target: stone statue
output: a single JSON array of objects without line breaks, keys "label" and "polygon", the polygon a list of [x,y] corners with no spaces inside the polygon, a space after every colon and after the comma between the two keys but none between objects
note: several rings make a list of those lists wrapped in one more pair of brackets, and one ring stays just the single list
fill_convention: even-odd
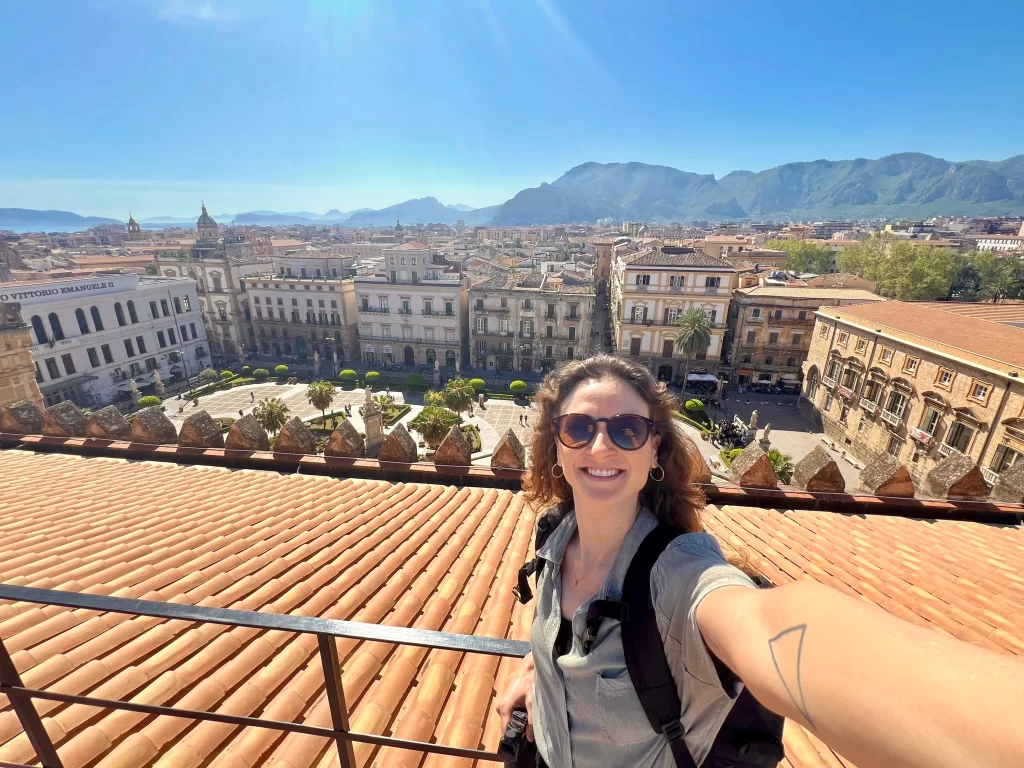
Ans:
[{"label": "stone statue", "polygon": [[750,419],[749,424],[748,423],[749,428],[754,429],[757,427],[758,413],[756,409],[752,411]]},{"label": "stone statue", "polygon": [[377,404],[373,401],[372,386],[368,384],[364,390],[365,397],[364,406],[364,417],[369,414],[377,411],[378,409]]},{"label": "stone statue", "polygon": [[313,360],[314,358],[314,367],[318,367],[319,365],[319,353],[316,351],[314,351]]},{"label": "stone statue", "polygon": [[771,446],[769,437],[771,429],[770,423],[767,423],[759,440],[759,445],[762,451],[766,453],[769,451]]},{"label": "stone statue", "polygon": [[767,423],[763,431],[762,438],[766,440],[769,438],[771,427],[770,423]]}]

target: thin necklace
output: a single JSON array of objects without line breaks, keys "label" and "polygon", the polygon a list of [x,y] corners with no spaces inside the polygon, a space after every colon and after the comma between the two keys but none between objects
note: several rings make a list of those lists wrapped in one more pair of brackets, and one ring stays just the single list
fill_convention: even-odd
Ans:
[{"label": "thin necklace", "polygon": [[[576,573],[575,559],[573,557],[570,561],[572,571],[572,575],[574,582],[574,586],[578,586],[579,581],[595,569],[601,562],[596,563],[589,568],[581,577],[577,578]],[[578,537],[576,540],[577,550],[581,558],[582,554],[582,549]]]}]

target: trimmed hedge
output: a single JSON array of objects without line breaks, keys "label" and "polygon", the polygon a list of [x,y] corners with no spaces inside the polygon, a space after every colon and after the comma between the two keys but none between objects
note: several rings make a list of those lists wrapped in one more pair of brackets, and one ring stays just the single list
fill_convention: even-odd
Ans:
[{"label": "trimmed hedge", "polygon": [[252,371],[251,367],[248,365],[243,365],[241,369],[241,376],[250,376]]},{"label": "trimmed hedge", "polygon": [[470,380],[470,384],[476,392],[480,392],[486,388],[486,382],[482,379],[478,378],[474,378]]},{"label": "trimmed hedge", "polygon": [[253,373],[254,378],[258,381],[264,380],[269,377],[270,373],[268,369],[264,368],[257,368]]},{"label": "trimmed hedge", "polygon": [[140,398],[137,404],[137,408],[140,410],[151,407],[160,406],[162,402],[159,396],[149,395]]},{"label": "trimmed hedge", "polygon": [[225,370],[220,372],[220,377],[222,380],[226,380],[235,378],[236,374],[229,370]]},{"label": "trimmed hedge", "polygon": [[411,404],[396,404],[396,409],[392,412],[391,417],[383,420],[384,426],[389,427],[394,425],[404,417],[411,409]]},{"label": "trimmed hedge", "polygon": [[524,393],[528,390],[528,386],[525,381],[520,380],[514,380],[509,385],[509,391],[513,393]]},{"label": "trimmed hedge", "polygon": [[357,374],[355,370],[351,369],[344,369],[339,373],[338,377],[341,381],[348,382],[354,382],[357,378]]},{"label": "trimmed hedge", "polygon": [[704,409],[704,405],[702,401],[698,399],[694,398],[686,401],[685,405],[685,409],[690,412],[703,411]]},{"label": "trimmed hedge", "polygon": [[368,371],[364,376],[364,381],[368,383],[372,383],[376,381],[380,378],[380,374],[376,371]]},{"label": "trimmed hedge", "polygon": [[289,372],[288,365],[280,364],[274,368],[274,373],[278,376],[287,376]]},{"label": "trimmed hedge", "polygon": [[419,373],[410,373],[406,378],[406,384],[411,387],[421,386],[425,385],[425,379],[423,375]]}]

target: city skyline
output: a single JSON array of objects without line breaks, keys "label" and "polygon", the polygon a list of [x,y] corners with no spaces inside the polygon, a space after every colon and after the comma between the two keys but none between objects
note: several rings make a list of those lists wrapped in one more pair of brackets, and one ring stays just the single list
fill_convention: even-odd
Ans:
[{"label": "city skyline", "polygon": [[[19,149],[0,156],[0,207],[71,210],[82,214],[117,217],[190,216],[204,198],[215,212],[377,209],[430,194],[446,204],[497,205],[584,162],[646,162],[719,177],[735,169],[758,171],[788,162],[882,156],[903,151],[923,152],[950,160],[1003,159],[1024,151],[1017,132],[1024,106],[1004,97],[1017,86],[1000,47],[980,37],[958,38],[956,57],[935,48],[955,19],[933,3],[807,9],[802,3],[749,4],[648,3],[627,7],[537,0],[500,8],[497,3],[311,2],[286,6],[218,0],[151,0],[139,4],[108,0],[37,8],[6,6],[1,14],[11,42],[0,54],[0,70],[16,74],[6,92],[14,119],[0,124],[0,144]],[[982,129],[966,129],[963,121],[982,103],[997,104],[1003,119],[984,121]],[[1024,8],[995,2],[991,10],[1012,29],[1024,20]],[[40,58],[30,51],[41,39],[61,41]],[[887,22],[863,31],[871,17]],[[956,94],[969,94],[970,113]]]}]

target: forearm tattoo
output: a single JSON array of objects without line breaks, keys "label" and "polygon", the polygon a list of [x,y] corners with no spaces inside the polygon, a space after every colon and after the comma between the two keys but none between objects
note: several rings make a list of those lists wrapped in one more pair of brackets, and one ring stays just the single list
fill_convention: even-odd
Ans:
[{"label": "forearm tattoo", "polygon": [[787,692],[796,708],[813,728],[814,724],[808,712],[802,687],[801,672],[802,652],[807,625],[801,624],[787,629],[769,640],[769,647],[776,670]]}]

